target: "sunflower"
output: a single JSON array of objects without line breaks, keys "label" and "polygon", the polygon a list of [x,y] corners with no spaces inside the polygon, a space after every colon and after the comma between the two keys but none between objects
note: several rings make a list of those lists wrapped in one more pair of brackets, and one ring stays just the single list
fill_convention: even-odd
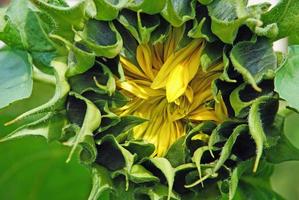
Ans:
[{"label": "sunflower", "polygon": [[[120,61],[124,69],[126,80],[117,82],[117,85],[121,92],[130,99],[129,103],[115,111],[121,116],[132,115],[148,120],[146,123],[136,126],[133,131],[134,138],[143,139],[155,145],[156,148],[153,156],[164,156],[168,149],[177,139],[186,134],[186,124],[189,122],[199,123],[205,121],[209,121],[222,122],[227,114],[226,108],[223,102],[215,102],[213,96],[211,86],[212,82],[222,74],[223,67],[223,63],[218,63],[210,67],[207,71],[203,71],[200,64],[200,60],[206,41],[199,39],[192,40],[186,47],[177,50],[179,38],[181,31],[174,28],[165,42],[154,45],[148,44],[140,44],[136,50],[136,56],[137,64],[133,63],[124,56],[121,56]],[[213,106],[210,102],[214,102]]]},{"label": "sunflower", "polygon": [[[26,92],[31,91],[32,82],[30,78],[33,66],[39,69],[40,73],[34,73],[34,78],[49,83],[55,84],[55,94],[48,102],[21,115],[5,125],[15,124],[18,128],[9,135],[1,139],[0,142],[30,135],[41,135],[50,141],[55,140],[71,148],[67,162],[77,153],[80,162],[92,170],[93,184],[89,199],[125,200],[198,199],[229,199],[248,194],[243,188],[253,188],[269,179],[267,175],[268,162],[279,162],[284,159],[283,151],[296,152],[282,134],[284,116],[278,113],[279,103],[279,96],[274,89],[275,69],[284,63],[282,57],[274,51],[272,45],[278,33],[278,25],[267,18],[269,12],[266,4],[247,6],[247,1],[227,0],[140,0],[136,1],[122,0],[95,0],[81,1],[72,7],[62,0],[45,1],[41,0],[14,0],[9,8],[0,11],[0,22],[5,22],[0,32],[0,39],[13,48],[6,48],[0,52],[2,60],[8,60],[8,69],[15,69],[11,56],[25,65],[27,75],[17,77],[26,78]],[[5,104],[22,97],[15,94],[0,103]],[[263,189],[271,191],[270,184],[264,184]],[[252,175],[252,171],[262,174],[261,176]],[[22,15],[15,16],[22,9]],[[257,199],[261,196],[254,196],[250,199]]]}]

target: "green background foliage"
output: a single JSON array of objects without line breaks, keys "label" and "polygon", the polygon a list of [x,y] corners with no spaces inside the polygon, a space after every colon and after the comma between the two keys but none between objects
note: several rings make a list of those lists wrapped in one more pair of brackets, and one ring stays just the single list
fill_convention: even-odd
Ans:
[{"label": "green background foliage", "polygon": [[[89,170],[74,159],[69,163],[65,163],[70,150],[57,142],[48,143],[43,137],[28,137],[0,144],[0,199],[27,200],[49,199],[50,200],[66,200],[70,199],[75,200],[82,200],[87,199],[91,188],[91,176]],[[53,88],[46,84],[34,82],[33,94],[30,98],[15,103],[8,108],[0,110],[0,137],[2,137],[15,127],[4,127],[3,124],[23,112],[35,106],[43,103],[50,98],[53,93]]]}]

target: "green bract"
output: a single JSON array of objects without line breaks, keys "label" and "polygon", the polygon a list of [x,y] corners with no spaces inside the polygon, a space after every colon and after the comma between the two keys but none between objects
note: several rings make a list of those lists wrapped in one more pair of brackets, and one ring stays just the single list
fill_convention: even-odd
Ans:
[{"label": "green bract", "polygon": [[[299,109],[298,89],[299,65],[299,47],[295,45],[290,47],[289,54],[283,55],[273,50],[273,42],[284,37],[291,36],[292,42],[296,43],[298,36],[299,1],[283,0],[276,6],[270,10],[268,4],[247,5],[247,0],[118,0],[81,0],[71,8],[64,0],[12,0],[8,6],[0,9],[0,39],[7,46],[0,50],[0,109],[13,102],[30,96],[34,78],[56,86],[55,95],[48,102],[21,115],[5,125],[16,124],[20,127],[0,140],[1,142],[31,135],[44,137],[49,141],[58,141],[71,148],[67,161],[78,155],[80,162],[91,168],[93,184],[89,199],[118,200],[207,199],[282,199],[270,188],[269,179],[273,170],[273,164],[288,160],[298,160],[299,150],[294,147],[284,134],[284,119],[292,110]],[[114,111],[126,105],[131,100],[117,87],[117,81],[124,81],[126,77],[120,58],[124,57],[138,67],[137,46],[147,44],[156,45],[167,41],[174,29],[179,31],[174,52],[184,48],[193,40],[200,39],[206,42],[200,58],[200,64],[203,71],[207,72],[218,63],[223,63],[223,69],[219,77],[209,86],[213,93],[213,100],[205,103],[212,107],[219,102],[223,102],[227,110],[224,120],[219,123],[214,121],[186,122],[186,133],[171,145],[164,157],[154,157],[155,145],[143,140],[132,137],[133,129],[148,120],[132,115],[121,116]],[[207,139],[198,139],[198,134]]]}]

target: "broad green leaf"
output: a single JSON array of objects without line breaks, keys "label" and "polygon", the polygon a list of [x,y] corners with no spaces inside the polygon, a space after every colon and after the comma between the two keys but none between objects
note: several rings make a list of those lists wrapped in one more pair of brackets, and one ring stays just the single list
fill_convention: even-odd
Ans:
[{"label": "broad green leaf", "polygon": [[276,129],[277,130],[272,130],[278,132],[280,136],[280,137],[277,142],[277,144],[268,149],[266,149],[265,154],[267,161],[273,163],[279,163],[287,161],[298,160],[299,160],[299,152],[298,145],[296,145],[297,139],[296,135],[298,132],[297,126],[298,120],[298,114],[294,112],[292,112],[292,113],[286,116],[282,116],[278,115],[277,118],[281,120],[275,120],[277,121],[274,125]]},{"label": "broad green leaf", "polygon": [[23,51],[6,48],[2,48],[4,49],[0,49],[0,64],[1,62],[0,71],[0,82],[1,80],[0,93],[1,97],[0,102],[0,108],[4,107],[15,101],[22,99],[27,98],[31,95],[33,82],[32,79],[32,66],[31,59],[27,53]]},{"label": "broad green leaf", "polygon": [[209,14],[212,20],[211,28],[213,33],[218,36],[221,40],[222,41],[226,43],[232,44],[236,37],[239,29],[245,22],[248,17],[248,14],[246,10],[246,5],[244,0],[215,0],[207,6],[208,8]]},{"label": "broad green leaf", "polygon": [[193,0],[167,0],[164,8],[161,13],[162,15],[172,26],[177,27],[182,26],[183,23],[187,21],[195,18],[195,1]]},{"label": "broad green leaf", "polygon": [[275,23],[277,24],[279,30],[278,35],[275,39],[277,40],[286,37],[290,37],[291,39],[294,43],[298,43],[299,41],[298,33],[299,27],[297,23],[295,22],[299,20],[299,2],[295,0],[280,0],[276,6],[272,8],[269,12],[265,13],[262,17],[262,21],[266,24],[270,24]]},{"label": "broad green leaf", "polygon": [[250,109],[248,119],[249,131],[256,144],[256,159],[254,164],[253,171],[256,172],[258,167],[258,165],[262,155],[264,146],[265,147],[269,147],[271,144],[269,140],[267,140],[267,137],[265,129],[271,124],[273,123],[276,113],[278,109],[278,100],[272,97],[263,96],[255,100]]},{"label": "broad green leaf", "polygon": [[50,75],[54,75],[54,70],[55,70],[51,65],[52,60],[55,60],[55,58],[60,56],[58,51],[51,51],[47,52],[31,52],[30,54],[32,58],[32,61],[35,67],[36,67],[42,72]]},{"label": "broad green leaf", "polygon": [[260,38],[255,42],[247,41],[236,44],[233,48],[230,55],[231,60],[234,67],[243,77],[246,82],[250,83],[255,90],[260,91],[262,90],[256,84],[261,81],[265,77],[274,77],[274,71],[277,66],[277,61],[276,56],[272,48],[272,44],[268,40],[264,38]]},{"label": "broad green leaf", "polygon": [[[89,170],[75,161],[75,160],[67,164],[65,162],[69,149],[57,143],[47,143],[44,139],[35,137],[28,137],[20,140],[9,141],[0,145],[0,171],[1,169],[0,182],[1,186],[0,191],[0,199],[29,200],[29,199],[60,200],[70,199],[77,200],[87,199],[91,184],[90,175]],[[72,189],[70,191],[70,185]]]},{"label": "broad green leaf", "polygon": [[232,173],[232,177],[230,181],[230,186],[229,199],[237,200],[248,199],[260,199],[265,200],[272,199],[283,200],[283,198],[272,190],[269,179],[272,174],[273,170],[273,165],[265,162],[262,162],[260,167],[256,173],[251,172],[252,159],[239,164]]},{"label": "broad green leaf", "polygon": [[295,45],[294,46],[290,46],[288,54],[287,59],[281,67],[277,70],[275,78],[275,89],[279,94],[281,98],[285,99],[290,106],[296,109],[299,109],[299,105],[298,101],[299,97],[298,88],[298,81],[299,71],[297,65],[299,65],[299,46]]},{"label": "broad green leaf", "polygon": [[31,123],[42,118],[47,115],[50,116],[50,114],[54,112],[63,108],[66,98],[70,88],[68,83],[65,78],[65,74],[67,69],[66,63],[66,59],[64,57],[61,57],[54,59],[51,63],[55,70],[56,83],[56,87],[54,96],[47,102],[44,104],[26,112],[22,114],[13,120],[5,124],[8,125],[12,124],[18,122],[19,122],[24,125],[25,124]]},{"label": "broad green leaf", "polygon": [[282,135],[280,139],[278,140],[276,145],[266,150],[265,155],[268,161],[272,163],[279,163],[287,161],[298,160],[299,160],[299,149],[294,146],[285,135]]}]

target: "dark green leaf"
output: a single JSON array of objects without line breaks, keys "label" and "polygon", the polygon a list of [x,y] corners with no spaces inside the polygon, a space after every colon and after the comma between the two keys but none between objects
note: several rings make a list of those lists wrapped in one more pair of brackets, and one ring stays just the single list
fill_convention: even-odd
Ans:
[{"label": "dark green leaf", "polygon": [[118,55],[122,47],[123,43],[122,39],[120,35],[112,23],[113,22],[104,22],[91,19],[86,22],[83,32],[79,32],[79,34],[86,46],[98,56],[104,56],[110,58],[112,58]]},{"label": "dark green leaf", "polygon": [[257,86],[257,82],[261,81],[265,77],[274,77],[274,71],[277,66],[277,61],[276,56],[273,50],[272,45],[267,39],[263,38],[259,38],[256,42],[247,41],[241,42],[234,46],[231,52],[230,56],[232,63],[237,71],[241,74],[246,81],[251,84],[253,88],[258,91],[262,90]]},{"label": "dark green leaf", "polygon": [[194,19],[195,17],[195,3],[197,3],[193,0],[167,0],[166,4],[161,14],[172,26],[177,27],[181,26],[183,23],[191,19]]},{"label": "dark green leaf", "polygon": [[208,8],[209,14],[212,20],[211,28],[213,33],[219,37],[223,42],[232,44],[236,37],[239,29],[245,22],[248,17],[248,14],[246,10],[246,5],[244,0],[215,0],[207,6]]},{"label": "dark green leaf", "polygon": [[120,145],[112,135],[108,135],[106,136],[105,136],[98,142],[97,149],[98,152],[96,162],[104,166],[110,170],[126,169],[128,173],[130,171],[134,161],[134,157],[130,152]]}]

